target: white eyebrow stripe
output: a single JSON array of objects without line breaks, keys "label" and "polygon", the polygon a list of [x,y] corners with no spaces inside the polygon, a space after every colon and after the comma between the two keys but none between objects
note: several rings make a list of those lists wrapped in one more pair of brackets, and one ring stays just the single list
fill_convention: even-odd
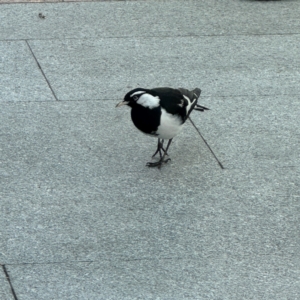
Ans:
[{"label": "white eyebrow stripe", "polygon": [[135,95],[139,95],[145,93],[144,91],[138,91],[134,93],[129,96],[132,97]]}]

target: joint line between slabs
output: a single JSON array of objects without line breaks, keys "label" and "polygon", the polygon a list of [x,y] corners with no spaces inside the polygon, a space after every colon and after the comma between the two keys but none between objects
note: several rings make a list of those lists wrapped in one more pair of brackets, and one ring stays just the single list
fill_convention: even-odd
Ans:
[{"label": "joint line between slabs", "polygon": [[189,120],[200,136],[212,154],[218,163],[221,168],[221,169],[225,169],[224,167],[213,151],[207,142],[204,138],[203,136],[192,120],[189,116],[188,118]]},{"label": "joint line between slabs", "polygon": [[17,296],[16,295],[15,291],[11,282],[10,277],[7,270],[5,265],[3,263],[2,268],[3,270],[6,278],[10,286],[12,294],[13,294],[14,300],[18,300]]},{"label": "joint line between slabs", "polygon": [[49,87],[56,101],[58,101],[58,99],[52,87],[43,70],[34,53],[27,40],[25,40],[26,43],[32,54],[32,55],[36,62],[41,72]]}]

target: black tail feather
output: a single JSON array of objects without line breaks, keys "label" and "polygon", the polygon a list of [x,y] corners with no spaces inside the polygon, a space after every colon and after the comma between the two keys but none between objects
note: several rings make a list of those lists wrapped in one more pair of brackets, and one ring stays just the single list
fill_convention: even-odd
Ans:
[{"label": "black tail feather", "polygon": [[202,111],[209,110],[209,108],[202,106],[198,104],[196,104],[196,107],[195,105],[194,110]]},{"label": "black tail feather", "polygon": [[199,98],[201,93],[201,89],[197,88],[196,88],[193,90],[191,91],[195,94],[193,95],[196,95],[197,100]]}]

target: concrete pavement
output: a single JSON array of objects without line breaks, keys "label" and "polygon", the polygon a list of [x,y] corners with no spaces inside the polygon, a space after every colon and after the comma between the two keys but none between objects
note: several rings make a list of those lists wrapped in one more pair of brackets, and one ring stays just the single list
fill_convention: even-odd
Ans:
[{"label": "concrete pavement", "polygon": [[[8,299],[279,299],[300,299],[300,293],[300,155],[299,86],[300,40],[300,1],[257,1],[235,0],[213,1],[108,1],[76,3],[0,4],[0,152],[0,196],[1,200],[0,223],[0,299]],[[148,87],[165,86],[203,89],[199,103],[211,108],[207,113],[192,113],[192,120],[225,168],[221,168],[203,140],[191,123],[187,123],[181,135],[176,138],[170,149],[171,162],[160,170],[144,167],[156,147],[156,141],[138,132],[131,123],[129,109],[115,109],[115,105],[128,90],[137,86]],[[38,18],[41,12],[46,19]]]}]

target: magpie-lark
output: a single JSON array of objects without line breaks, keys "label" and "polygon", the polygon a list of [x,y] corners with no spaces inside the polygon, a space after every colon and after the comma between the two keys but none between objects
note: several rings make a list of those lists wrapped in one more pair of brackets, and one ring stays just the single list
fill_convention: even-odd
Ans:
[{"label": "magpie-lark", "polygon": [[[161,167],[162,164],[168,162],[170,158],[165,159],[168,150],[172,140],[181,130],[183,125],[193,109],[200,111],[208,110],[208,108],[197,104],[201,91],[198,87],[191,91],[183,88],[176,89],[165,87],[160,88],[149,89],[137,88],[132,90],[125,95],[124,100],[117,104],[116,107],[127,105],[131,107],[131,117],[135,126],[144,133],[158,138],[157,148],[152,157],[159,153],[160,157],[160,160],[156,162],[148,162],[147,167]],[[163,146],[164,140],[169,140],[165,149]]]}]

